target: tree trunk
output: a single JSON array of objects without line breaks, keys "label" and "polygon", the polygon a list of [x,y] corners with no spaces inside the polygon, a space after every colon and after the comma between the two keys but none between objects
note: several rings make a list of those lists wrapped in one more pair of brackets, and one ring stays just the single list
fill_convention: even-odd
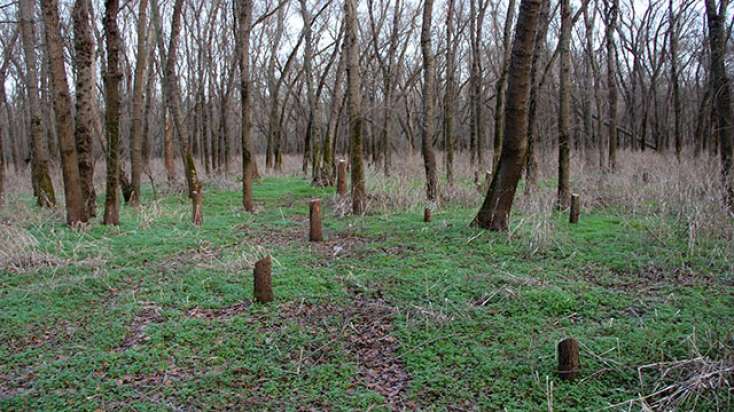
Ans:
[{"label": "tree trunk", "polygon": [[570,148],[571,116],[571,53],[570,49],[572,24],[571,19],[570,0],[561,0],[561,30],[559,42],[560,59],[559,112],[559,152],[557,204],[559,208],[566,209],[570,204]]},{"label": "tree trunk", "polygon": [[96,196],[93,179],[94,168],[93,157],[93,135],[95,116],[94,108],[96,103],[95,89],[94,42],[91,24],[91,5],[89,0],[76,0],[73,8],[75,62],[76,72],[76,112],[75,133],[76,147],[78,155],[82,197],[85,205],[85,212],[88,217],[96,217]]},{"label": "tree trunk", "polygon": [[616,29],[618,10],[618,0],[605,0],[606,6],[606,35],[607,69],[608,106],[608,113],[609,163],[610,170],[616,170],[616,156],[618,141],[617,118],[617,102],[616,55],[616,48],[614,36]]},{"label": "tree trunk", "polygon": [[255,211],[252,195],[253,165],[254,161],[251,145],[251,125],[252,121],[251,92],[251,84],[249,67],[250,63],[250,37],[252,17],[252,0],[240,0],[239,3],[238,35],[239,39],[239,55],[241,106],[241,114],[242,128],[241,133],[243,206],[247,212],[251,212]]},{"label": "tree trunk", "polygon": [[709,32],[711,58],[710,62],[711,66],[710,71],[712,87],[716,92],[714,98],[717,111],[719,147],[719,151],[721,162],[721,176],[724,195],[724,204],[730,212],[734,212],[734,185],[732,181],[732,141],[734,134],[731,106],[731,94],[728,76],[726,72],[725,62],[726,28],[725,17],[728,4],[728,0],[721,0],[718,13],[714,0],[706,0],[706,7]]},{"label": "tree trunk", "polygon": [[362,134],[361,86],[357,32],[356,0],[345,0],[344,4],[345,34],[345,49],[347,61],[346,69],[347,73],[347,109],[349,118],[352,198],[352,212],[359,216],[365,212],[367,199],[366,192],[363,159]]},{"label": "tree trunk", "polygon": [[528,193],[537,187],[539,165],[537,155],[537,144],[539,141],[539,130],[537,126],[537,111],[540,89],[544,82],[539,79],[538,72],[541,65],[541,59],[546,51],[545,44],[547,33],[548,22],[550,11],[550,4],[549,0],[542,0],[538,19],[539,19],[536,35],[531,68],[531,85],[528,114],[528,141],[526,167],[526,184],[525,191]]},{"label": "tree trunk", "polygon": [[446,28],[446,43],[447,47],[446,56],[446,86],[444,98],[444,141],[446,161],[446,168],[447,184],[453,187],[454,179],[453,171],[454,153],[454,144],[453,125],[455,109],[454,104],[456,89],[455,56],[455,48],[453,20],[454,10],[454,0],[447,0]]},{"label": "tree trunk", "polygon": [[[173,7],[171,22],[169,51],[166,60],[164,73],[167,104],[172,116],[179,138],[182,157],[189,195],[192,202],[192,220],[194,225],[202,225],[202,219],[203,187],[198,177],[190,142],[189,130],[186,126],[182,109],[177,75],[175,69],[177,58],[178,41],[180,33],[180,28],[183,0],[176,0]],[[155,17],[156,24],[160,24],[159,16]],[[162,30],[157,30],[159,34]]]},{"label": "tree trunk", "polygon": [[120,151],[120,111],[121,101],[119,89],[122,78],[120,67],[120,53],[122,48],[120,35],[117,22],[117,16],[119,9],[119,0],[105,0],[105,9],[104,26],[107,45],[107,72],[104,77],[105,97],[105,128],[107,139],[107,156],[106,160],[107,170],[105,201],[105,207],[103,223],[107,225],[119,225],[120,191],[120,163],[119,159]]},{"label": "tree trunk", "polygon": [[147,61],[147,14],[148,0],[140,0],[139,7],[137,34],[137,43],[136,62],[134,71],[132,105],[132,119],[130,133],[130,139],[131,181],[132,191],[129,202],[131,206],[138,206],[140,202],[141,178],[143,167],[142,145],[143,139],[143,106],[144,102],[143,97],[143,91],[144,79]]},{"label": "tree trunk", "polygon": [[71,100],[67,78],[64,57],[64,44],[61,36],[58,5],[56,0],[44,0],[42,3],[47,47],[49,58],[52,88],[54,93],[53,104],[58,132],[58,143],[61,159],[67,217],[67,223],[72,226],[88,220],[82,195],[79,167],[74,134]]},{"label": "tree trunk", "polygon": [[434,72],[434,60],[431,42],[431,27],[433,4],[433,0],[424,0],[423,17],[421,35],[421,46],[423,58],[423,71],[424,75],[423,92],[423,117],[422,152],[426,177],[426,187],[427,199],[433,202],[437,201],[438,191],[438,187],[435,156],[432,145],[433,135],[433,126],[435,113],[434,92],[435,81]]},{"label": "tree trunk", "polygon": [[512,21],[514,17],[515,1],[509,0],[507,7],[502,46],[503,53],[501,71],[500,77],[496,85],[496,96],[494,132],[492,169],[495,173],[501,152],[502,144],[505,132],[504,112],[507,84],[511,46]]},{"label": "tree trunk", "polygon": [[30,109],[31,162],[31,174],[33,190],[39,207],[54,207],[56,203],[54,187],[49,172],[47,145],[43,142],[43,131],[41,106],[39,98],[37,65],[37,58],[35,52],[37,48],[35,30],[33,22],[34,0],[18,0],[20,28],[24,55],[26,65],[25,88],[27,92]]},{"label": "tree trunk", "polygon": [[498,167],[482,206],[473,223],[482,228],[500,231],[507,230],[509,217],[518,183],[524,166],[527,147],[528,97],[530,86],[530,75],[536,31],[541,0],[522,0],[515,30],[515,35],[510,66],[505,112],[505,122],[506,132]]}]

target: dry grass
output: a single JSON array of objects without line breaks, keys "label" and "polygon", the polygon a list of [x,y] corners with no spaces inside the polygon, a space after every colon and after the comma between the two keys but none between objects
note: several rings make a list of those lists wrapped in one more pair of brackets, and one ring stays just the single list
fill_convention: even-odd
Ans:
[{"label": "dry grass", "polygon": [[[602,209],[614,209],[622,215],[649,222],[650,236],[664,243],[685,236],[690,254],[706,244],[705,240],[715,239],[731,241],[734,237],[734,218],[722,207],[718,159],[705,156],[698,159],[687,159],[678,164],[673,155],[662,155],[649,152],[621,152],[618,171],[611,173],[600,170],[594,158],[584,162],[577,153],[572,160],[572,189],[581,195],[583,212]],[[423,164],[419,153],[406,153],[394,157],[391,176],[384,176],[381,166],[368,165],[366,174],[368,195],[367,213],[386,214],[404,211],[421,213],[424,207],[453,207],[476,208],[480,205],[486,186],[484,179],[486,167],[471,166],[467,155],[457,155],[454,170],[456,184],[446,185],[444,163],[439,161],[440,204],[428,204],[425,200],[425,182]],[[539,252],[552,243],[555,230],[553,222],[555,196],[556,156],[552,155],[540,160],[540,186],[531,191],[518,190],[514,209],[521,213],[509,235],[527,239],[526,252],[531,255]],[[8,173],[6,210],[12,210],[12,220],[8,212],[0,214],[9,224],[25,226],[61,219],[61,211],[39,213],[20,200],[30,192],[30,177],[27,169],[20,174]],[[167,183],[162,161],[153,161],[151,167],[156,197],[185,192],[182,166],[176,162],[178,180],[173,184]],[[207,174],[200,171],[207,187],[222,190],[240,190],[239,158],[232,158],[228,174]],[[260,176],[302,176],[302,156],[286,154],[282,171],[267,170],[264,166],[264,156],[258,156]],[[141,228],[150,226],[165,213],[156,201],[142,207],[138,223]],[[349,200],[335,198],[332,203],[336,216],[350,213]],[[98,161],[95,181],[98,193],[104,192],[104,163]],[[59,204],[64,204],[59,176],[54,176]],[[726,256],[733,255],[734,249],[720,251]],[[474,182],[476,172],[479,177],[480,188]],[[177,214],[188,214],[183,210],[175,210]],[[437,158],[444,159],[439,152]]]}]

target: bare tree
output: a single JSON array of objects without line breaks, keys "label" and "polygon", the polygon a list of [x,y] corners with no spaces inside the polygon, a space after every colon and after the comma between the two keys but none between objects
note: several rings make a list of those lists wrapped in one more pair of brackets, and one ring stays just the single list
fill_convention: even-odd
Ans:
[{"label": "bare tree", "polygon": [[500,70],[500,76],[496,84],[495,126],[494,129],[493,154],[493,159],[492,168],[496,171],[498,161],[501,151],[503,138],[505,133],[504,114],[505,100],[508,78],[508,73],[510,61],[512,24],[513,23],[515,8],[515,0],[509,0],[507,8],[502,41],[502,49],[503,53]]},{"label": "bare tree", "polygon": [[252,0],[239,0],[238,7],[239,11],[238,28],[239,50],[238,56],[239,60],[240,76],[241,111],[242,126],[241,137],[242,161],[242,176],[243,206],[247,212],[251,212],[255,211],[252,195],[253,165],[254,161],[251,145],[252,110],[251,105],[251,84],[249,66],[250,68],[250,37],[252,22]]},{"label": "bare tree", "polygon": [[447,180],[448,185],[452,186],[454,182],[453,166],[454,160],[454,118],[455,110],[454,106],[456,97],[456,72],[455,65],[457,44],[454,32],[454,0],[447,0],[446,13],[446,66],[445,71],[446,82],[444,98],[444,135],[445,157]]},{"label": "bare tree", "polygon": [[[2,56],[2,61],[0,64],[0,109],[7,108],[7,100],[5,86],[5,82],[9,65],[11,61],[11,57],[13,52],[18,35],[18,30],[15,30],[10,41],[4,44],[5,50]],[[3,206],[5,191],[5,170],[6,166],[5,162],[4,149],[5,130],[2,122],[0,119],[0,207]],[[8,124],[11,121],[8,110]]]},{"label": "bare tree", "polygon": [[140,0],[139,5],[137,33],[137,46],[132,99],[132,118],[130,134],[130,145],[131,177],[130,182],[132,191],[129,201],[130,205],[137,206],[140,202],[141,178],[143,167],[143,132],[144,127],[143,122],[144,113],[143,86],[144,88],[148,52],[147,47],[147,35],[148,31],[147,22],[147,16],[148,0]]},{"label": "bare tree", "polygon": [[58,144],[60,153],[66,205],[67,223],[72,226],[89,220],[85,211],[85,203],[82,197],[79,167],[74,134],[74,125],[71,100],[64,59],[64,44],[61,36],[58,5],[56,0],[43,0],[42,5],[43,15],[46,37],[46,46],[49,59],[51,80],[54,97],[53,102],[58,138]]},{"label": "bare tree", "polygon": [[38,205],[42,207],[53,207],[56,203],[54,188],[49,173],[48,156],[47,147],[43,140],[43,132],[41,104],[39,98],[37,65],[37,60],[35,52],[37,48],[35,30],[33,23],[34,7],[34,0],[18,0],[19,22],[26,68],[25,77],[25,83],[30,110],[30,120],[32,184]]},{"label": "bare tree", "polygon": [[103,223],[107,225],[119,225],[119,215],[120,201],[119,197],[120,169],[119,157],[120,153],[120,109],[121,101],[119,88],[122,75],[120,68],[120,54],[122,46],[117,21],[119,6],[119,0],[106,0],[105,7],[104,27],[107,45],[107,71],[104,78],[106,110],[105,115],[105,128],[107,139],[107,172],[104,215]]},{"label": "bare tree", "polygon": [[572,24],[571,17],[570,0],[561,0],[561,29],[559,41],[560,61],[559,110],[559,145],[558,184],[557,203],[560,208],[566,208],[570,206],[570,162],[571,94],[571,53],[570,49]]},{"label": "bare tree", "polygon": [[474,224],[482,228],[500,231],[507,230],[509,217],[518,183],[525,164],[527,147],[528,97],[530,86],[530,75],[536,31],[541,0],[522,0],[516,25],[510,65],[505,111],[505,123],[506,131],[501,154],[496,170],[483,204],[474,220]]},{"label": "bare tree", "polygon": [[366,192],[363,160],[362,135],[361,88],[357,32],[356,0],[345,0],[344,5],[345,33],[345,52],[347,59],[346,67],[347,75],[347,109],[349,117],[350,154],[351,160],[352,207],[353,214],[362,215],[366,208]]},{"label": "bare tree", "polygon": [[729,0],[719,0],[718,9],[715,0],[706,0],[706,11],[708,24],[710,53],[710,72],[712,88],[715,92],[714,97],[716,108],[718,124],[719,149],[721,161],[721,176],[724,193],[724,205],[734,214],[734,185],[732,181],[733,168],[732,153],[734,131],[732,121],[731,94],[725,63],[726,28],[726,12]]},{"label": "bare tree", "polygon": [[96,216],[96,194],[93,181],[94,167],[92,150],[95,116],[94,107],[96,103],[95,92],[94,41],[92,33],[91,14],[91,4],[89,0],[76,0],[72,13],[74,25],[74,47],[75,53],[76,87],[75,138],[78,156],[82,195],[85,206],[85,212],[88,217]]},{"label": "bare tree", "polygon": [[427,200],[436,202],[438,194],[438,186],[436,170],[436,162],[432,144],[433,136],[435,109],[435,83],[434,60],[432,48],[431,33],[431,28],[433,5],[433,0],[424,0],[423,17],[421,35],[421,46],[423,58],[423,72],[424,76],[423,91],[423,125],[422,142],[421,146],[426,176],[426,182]]},{"label": "bare tree", "polygon": [[618,141],[617,90],[616,63],[617,65],[616,52],[615,35],[619,5],[618,0],[605,0],[606,47],[607,55],[607,78],[608,100],[608,128],[609,150],[608,155],[609,166],[611,170],[616,170],[616,158]]}]

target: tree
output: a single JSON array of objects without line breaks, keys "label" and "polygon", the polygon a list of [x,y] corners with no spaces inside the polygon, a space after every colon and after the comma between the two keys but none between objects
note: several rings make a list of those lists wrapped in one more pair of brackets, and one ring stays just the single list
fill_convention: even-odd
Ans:
[{"label": "tree", "polygon": [[570,0],[561,0],[561,30],[559,42],[560,62],[559,109],[559,152],[557,206],[564,209],[570,206],[571,191],[570,186],[570,158],[571,86],[571,53],[570,49],[572,24],[571,19]]},{"label": "tree", "polygon": [[345,52],[347,59],[346,67],[347,75],[347,108],[349,120],[352,197],[352,213],[359,215],[364,214],[366,207],[366,194],[363,159],[362,136],[361,88],[358,46],[357,41],[357,27],[356,4],[355,0],[345,0],[344,4],[345,34]]},{"label": "tree", "polygon": [[446,66],[445,70],[446,74],[446,82],[444,98],[444,141],[445,149],[447,182],[450,187],[454,182],[453,168],[454,158],[454,118],[455,110],[454,106],[456,97],[456,76],[455,63],[457,46],[454,33],[454,0],[447,0],[446,24]]},{"label": "tree", "polygon": [[94,169],[92,140],[95,117],[95,106],[96,102],[95,93],[94,42],[92,35],[91,12],[91,5],[89,0],[76,0],[72,13],[74,28],[74,47],[75,53],[76,87],[75,138],[78,156],[82,195],[85,207],[85,212],[88,217],[96,216],[96,196],[93,179]]},{"label": "tree", "polygon": [[240,74],[241,114],[242,123],[241,138],[242,160],[242,176],[243,206],[247,212],[251,212],[255,211],[252,195],[253,165],[254,161],[251,145],[251,125],[252,121],[251,94],[251,84],[249,68],[250,66],[250,36],[252,21],[252,0],[239,0],[239,11],[238,28],[239,50],[238,56],[239,60]]},{"label": "tree", "polygon": [[[11,40],[5,45],[5,51],[2,56],[2,61],[0,64],[0,109],[7,105],[7,100],[6,96],[5,83],[8,67],[11,61],[12,54],[18,35],[17,29],[13,34]],[[4,145],[4,135],[5,131],[2,123],[0,120],[0,207],[2,207],[4,201],[5,187],[5,167],[6,169],[3,143]],[[10,116],[8,116],[8,123],[10,123]]]},{"label": "tree", "polygon": [[482,92],[481,77],[482,72],[481,59],[481,50],[482,30],[486,9],[489,3],[487,0],[470,0],[470,32],[471,54],[471,64],[469,77],[470,97],[470,154],[471,163],[478,162],[480,167],[483,165],[483,142],[484,136],[481,97]]},{"label": "tree", "polygon": [[[680,88],[678,61],[678,51],[679,21],[680,15],[674,12],[673,4],[673,0],[669,0],[669,22],[670,26],[669,31],[670,63],[670,73],[672,86],[674,113],[674,128],[675,150],[677,160],[681,162],[682,142],[682,108]],[[642,146],[644,149],[644,141]]]},{"label": "tree", "polygon": [[46,46],[49,59],[51,83],[53,91],[53,103],[61,161],[66,206],[67,222],[71,227],[88,220],[84,201],[82,197],[79,167],[74,134],[74,126],[70,93],[67,79],[64,56],[64,44],[62,38],[57,0],[43,0],[42,5],[46,38]]},{"label": "tree", "polygon": [[729,0],[720,0],[718,10],[714,0],[705,1],[709,35],[710,59],[710,77],[716,108],[718,124],[719,150],[721,162],[721,177],[724,196],[724,205],[734,214],[734,185],[732,181],[733,155],[732,151],[733,147],[734,125],[732,121],[731,92],[725,65],[726,27],[726,12]]},{"label": "tree", "polygon": [[619,5],[618,0],[605,0],[606,10],[605,16],[606,32],[607,70],[608,110],[608,129],[609,147],[608,160],[610,169],[615,170],[617,166],[616,163],[617,145],[618,145],[617,97],[616,58],[616,46],[614,36],[616,29],[618,11]]},{"label": "tree", "polygon": [[147,16],[148,0],[140,0],[138,16],[136,62],[134,71],[132,103],[132,117],[130,135],[130,150],[131,172],[130,182],[132,191],[129,201],[130,205],[135,206],[139,205],[140,200],[141,180],[143,165],[143,121],[144,113],[143,88],[145,81],[146,68],[148,51],[147,50]]},{"label": "tree", "polygon": [[495,173],[501,151],[505,130],[504,115],[505,97],[507,86],[511,44],[512,25],[515,9],[515,0],[509,0],[507,7],[503,36],[502,47],[503,55],[500,70],[500,77],[497,82],[496,87],[495,122],[493,148],[493,160],[492,167]]},{"label": "tree", "polygon": [[434,101],[435,97],[434,87],[435,83],[434,70],[434,62],[431,38],[431,28],[433,0],[424,0],[423,17],[421,35],[421,46],[423,58],[423,71],[424,75],[423,92],[423,125],[422,142],[421,146],[426,176],[426,184],[427,200],[436,202],[438,194],[438,187],[436,171],[436,163],[435,156],[432,145],[435,105]]},{"label": "tree", "polygon": [[509,217],[518,183],[525,164],[527,147],[528,111],[528,96],[530,88],[530,75],[535,37],[541,0],[522,0],[516,25],[511,57],[505,109],[505,125],[506,131],[501,154],[487,194],[481,207],[473,222],[476,226],[486,229],[501,231],[507,230]]},{"label": "tree", "polygon": [[[180,140],[179,145],[182,157],[188,190],[188,195],[192,202],[192,222],[196,225],[201,225],[203,221],[203,186],[199,180],[190,143],[190,137],[189,130],[185,124],[180,95],[176,70],[178,43],[180,34],[181,16],[183,4],[183,0],[176,0],[173,7],[171,21],[169,46],[164,68],[164,93],[166,97],[166,103]],[[156,1],[152,8],[154,15],[154,19],[159,40],[159,48],[162,52],[162,43],[160,23],[160,17]]]},{"label": "tree", "polygon": [[35,28],[33,24],[34,0],[18,0],[19,22],[26,68],[25,77],[25,86],[30,107],[31,163],[32,184],[34,193],[36,197],[38,206],[45,207],[53,207],[56,203],[54,187],[49,174],[47,147],[43,140],[42,112],[39,98],[36,50],[36,41]]},{"label": "tree", "polygon": [[120,139],[120,93],[119,89],[122,76],[120,69],[120,61],[121,41],[117,21],[117,17],[119,9],[119,0],[105,0],[105,15],[103,24],[105,29],[107,52],[107,71],[104,77],[105,99],[106,106],[105,115],[105,128],[107,140],[107,171],[105,201],[105,207],[103,223],[107,225],[119,225],[120,191],[119,187],[120,173],[119,153]]}]

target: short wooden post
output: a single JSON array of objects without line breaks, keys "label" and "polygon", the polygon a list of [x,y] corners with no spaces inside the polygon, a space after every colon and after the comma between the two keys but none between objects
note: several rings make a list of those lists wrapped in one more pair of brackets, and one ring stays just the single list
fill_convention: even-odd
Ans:
[{"label": "short wooden post", "polygon": [[320,199],[312,199],[309,203],[310,228],[309,235],[309,240],[313,242],[318,242],[323,240],[321,217],[320,208]]},{"label": "short wooden post", "polygon": [[424,210],[424,222],[428,223],[431,222],[432,216],[431,208],[427,207]]},{"label": "short wooden post", "polygon": [[580,198],[579,194],[574,193],[571,197],[571,201],[570,216],[569,220],[571,224],[577,224],[579,220],[580,210]]},{"label": "short wooden post", "polygon": [[557,348],[558,354],[558,372],[561,379],[566,380],[571,380],[577,377],[580,371],[579,350],[579,345],[577,340],[573,338],[566,338],[559,343]]},{"label": "short wooden post", "polygon": [[267,256],[256,262],[254,270],[254,297],[256,302],[263,303],[267,303],[273,301],[272,282],[271,276],[272,268],[271,256]]},{"label": "short wooden post", "polygon": [[346,181],[347,177],[347,165],[345,159],[340,159],[337,164],[337,194],[340,196],[345,196],[347,191],[346,189],[347,185]]}]

